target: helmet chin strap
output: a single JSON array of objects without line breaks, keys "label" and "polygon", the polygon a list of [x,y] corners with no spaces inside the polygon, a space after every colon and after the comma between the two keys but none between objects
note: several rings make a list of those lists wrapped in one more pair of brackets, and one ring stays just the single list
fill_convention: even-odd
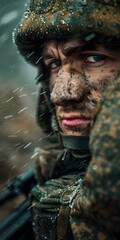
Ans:
[{"label": "helmet chin strap", "polygon": [[53,115],[52,118],[52,128],[54,132],[58,135],[59,141],[65,149],[67,149],[71,151],[75,151],[81,153],[90,153],[89,146],[89,136],[78,136],[63,134],[65,133],[61,132],[58,124],[56,115]]},{"label": "helmet chin strap", "polygon": [[59,132],[60,136],[61,136],[61,140],[63,144],[63,146],[67,149],[73,150],[81,152],[90,152],[89,149],[89,136],[79,136],[67,135],[61,132]]}]

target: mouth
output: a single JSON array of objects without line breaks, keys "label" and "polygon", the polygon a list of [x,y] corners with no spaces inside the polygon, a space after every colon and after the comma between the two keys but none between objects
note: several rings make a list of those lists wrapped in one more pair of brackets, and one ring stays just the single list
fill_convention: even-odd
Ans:
[{"label": "mouth", "polygon": [[61,118],[61,122],[63,126],[70,127],[75,127],[80,126],[85,124],[89,124],[92,120],[93,119],[81,116],[68,116],[70,117],[66,116],[64,116]]}]

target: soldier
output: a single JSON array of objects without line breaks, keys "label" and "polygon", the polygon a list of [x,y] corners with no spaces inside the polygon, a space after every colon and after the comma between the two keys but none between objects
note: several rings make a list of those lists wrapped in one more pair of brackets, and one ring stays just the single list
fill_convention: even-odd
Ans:
[{"label": "soldier", "polygon": [[[44,130],[48,133],[55,132],[61,142],[64,149],[60,157],[56,160],[47,161],[41,154],[36,153],[37,159],[37,165],[39,159],[41,173],[38,174],[40,184],[33,189],[31,198],[33,210],[35,239],[39,240],[48,239],[70,240],[71,239],[118,239],[118,221],[116,210],[113,205],[117,202],[110,201],[109,192],[111,197],[115,190],[114,188],[110,189],[111,183],[106,176],[110,176],[109,172],[110,168],[104,168],[106,161],[97,161],[96,154],[96,148],[100,152],[99,148],[106,143],[107,137],[103,138],[102,144],[94,144],[103,130],[98,117],[98,133],[96,126],[91,139],[91,147],[93,154],[92,161],[89,146],[89,135],[94,119],[96,106],[101,98],[105,89],[113,82],[117,81],[120,70],[120,45],[119,41],[120,35],[120,1],[92,0],[94,1],[84,0],[77,1],[69,0],[48,0],[44,1],[40,0],[31,0],[23,19],[15,33],[15,40],[20,52],[25,58],[29,62],[37,66],[39,70],[38,80],[41,85],[41,89],[39,101],[38,115],[39,123],[46,125],[47,129]],[[97,164],[101,167],[97,171]],[[109,211],[105,210],[109,204]],[[106,149],[102,157],[105,157]],[[110,216],[114,216],[110,221]],[[105,184],[103,182],[105,176]],[[49,170],[48,166],[52,167]]]}]

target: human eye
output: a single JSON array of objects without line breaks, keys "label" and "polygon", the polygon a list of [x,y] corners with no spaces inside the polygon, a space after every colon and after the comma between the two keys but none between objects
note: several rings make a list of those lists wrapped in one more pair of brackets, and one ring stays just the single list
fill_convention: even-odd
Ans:
[{"label": "human eye", "polygon": [[86,62],[84,63],[93,64],[97,64],[98,65],[103,63],[106,58],[104,55],[96,54],[92,55],[94,54],[91,54],[86,56],[84,61]]},{"label": "human eye", "polygon": [[61,66],[61,62],[58,60],[53,60],[49,63],[49,67],[51,70],[55,70]]}]

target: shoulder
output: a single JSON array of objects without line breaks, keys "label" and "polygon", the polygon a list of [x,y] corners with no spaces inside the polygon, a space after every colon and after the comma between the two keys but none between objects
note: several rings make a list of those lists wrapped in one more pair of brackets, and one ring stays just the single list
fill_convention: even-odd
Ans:
[{"label": "shoulder", "polygon": [[90,145],[91,151],[95,152],[94,153],[100,149],[104,150],[105,151],[109,150],[110,151],[116,148],[120,142],[119,138],[120,130],[120,74],[114,81],[107,89],[104,94],[104,96],[98,107],[95,119],[95,123],[91,133],[90,141]]}]

